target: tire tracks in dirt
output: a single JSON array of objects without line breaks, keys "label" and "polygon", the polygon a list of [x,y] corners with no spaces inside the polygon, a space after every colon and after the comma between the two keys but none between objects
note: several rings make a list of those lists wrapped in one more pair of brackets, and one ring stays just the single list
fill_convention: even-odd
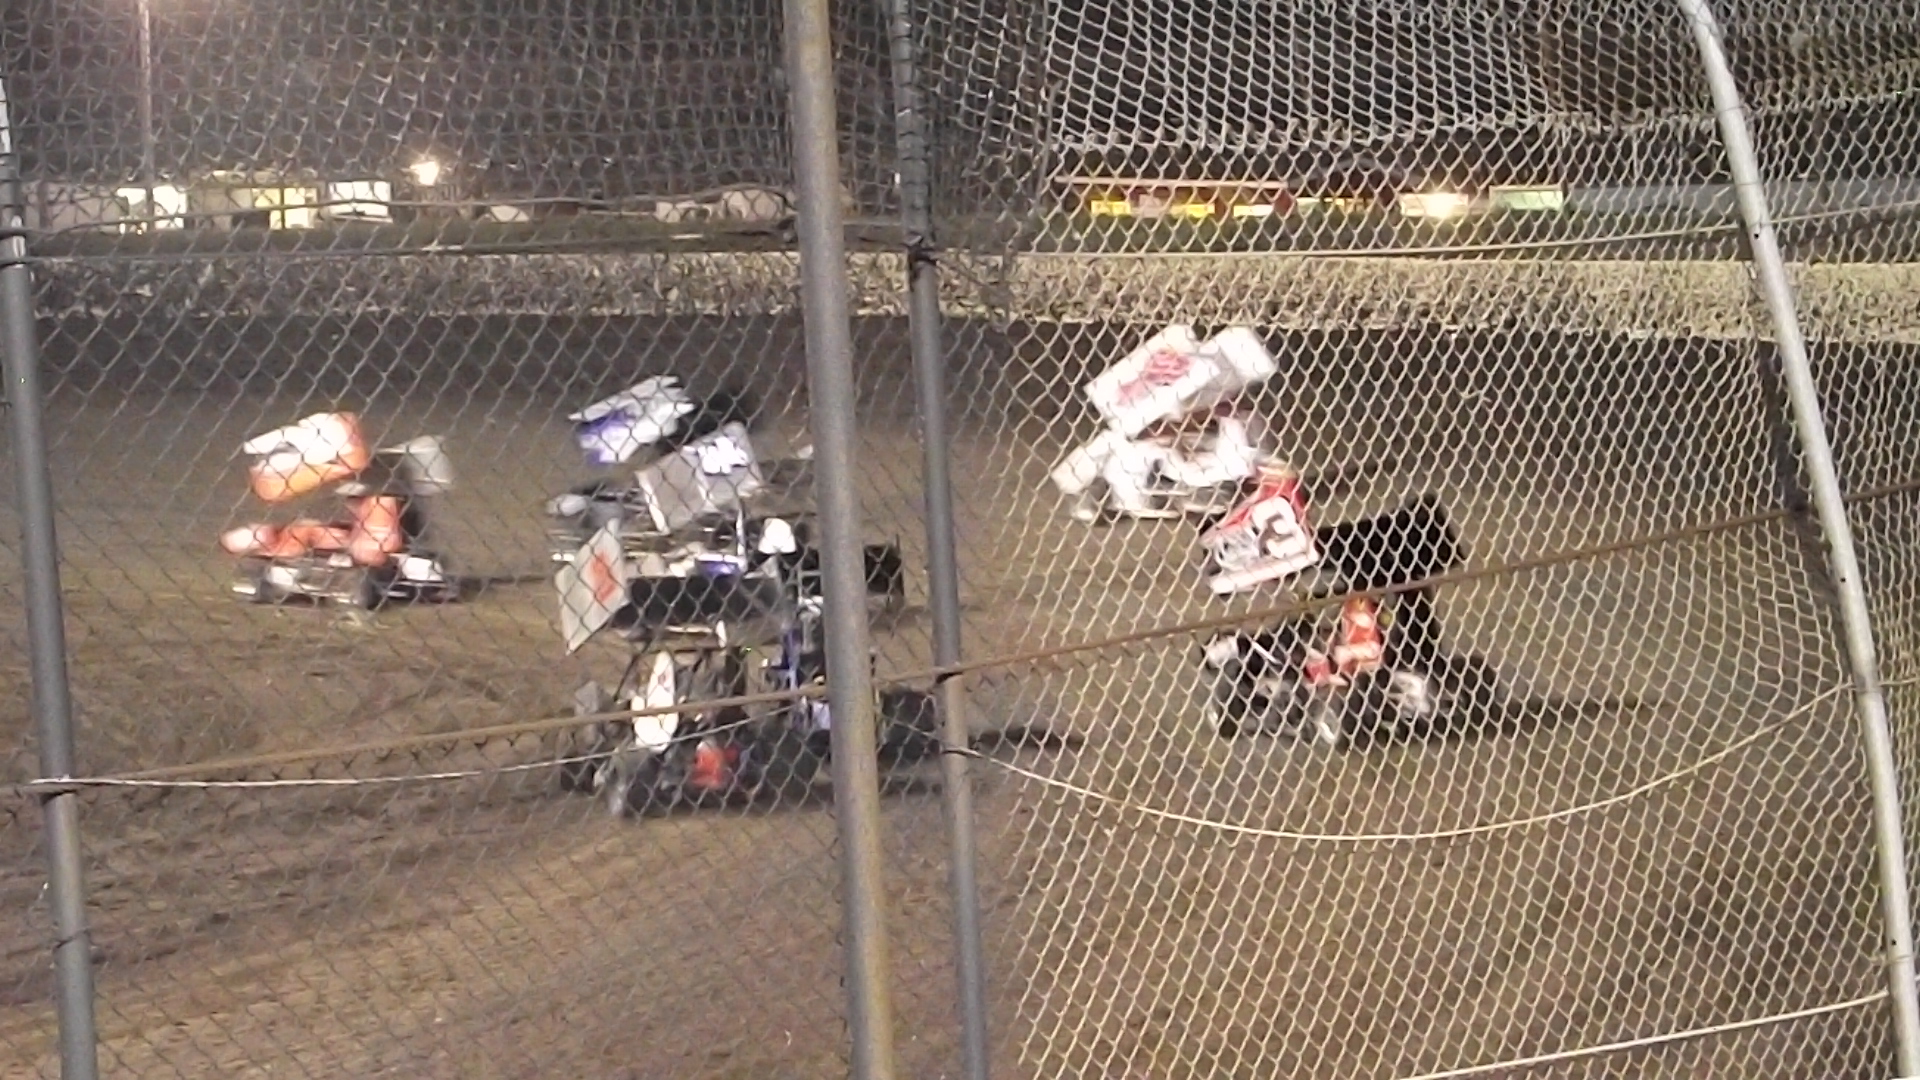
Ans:
[{"label": "tire tracks in dirt", "polygon": [[[113,1072],[144,1076],[284,1075],[287,1066],[304,1075],[549,1076],[562,1058],[618,1052],[622,1029],[669,1058],[696,1060],[698,1048],[669,1051],[666,1045],[688,1034],[666,1016],[690,1005],[710,1014],[724,981],[690,989],[702,940],[744,926],[751,941],[799,946],[832,966],[832,826],[827,814],[805,810],[636,822],[589,821],[555,825],[569,839],[556,846],[529,826],[508,852],[477,852],[477,872],[406,917],[370,927],[352,912],[322,911],[282,926],[248,926],[249,948],[237,955],[199,949],[135,967],[125,980],[103,970],[100,1013],[102,1060]],[[786,1031],[803,1026],[834,1031],[833,981],[809,964],[782,963],[777,956],[761,956],[754,966],[792,991],[811,982],[818,1006],[773,1019]],[[51,1017],[44,1008],[0,1028],[0,1044],[21,1049],[38,1035],[51,1050]],[[720,957],[744,1008],[760,988],[740,972],[738,952]],[[805,941],[784,941],[776,912],[803,929]]]}]

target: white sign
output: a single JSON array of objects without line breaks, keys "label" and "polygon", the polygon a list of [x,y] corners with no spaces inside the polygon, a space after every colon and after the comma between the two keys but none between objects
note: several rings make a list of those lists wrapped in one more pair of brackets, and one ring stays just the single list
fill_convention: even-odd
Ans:
[{"label": "white sign", "polygon": [[633,577],[620,540],[618,520],[606,524],[556,572],[555,584],[559,597],[559,618],[568,653],[576,651],[611,621],[614,614],[628,603],[628,586]]}]

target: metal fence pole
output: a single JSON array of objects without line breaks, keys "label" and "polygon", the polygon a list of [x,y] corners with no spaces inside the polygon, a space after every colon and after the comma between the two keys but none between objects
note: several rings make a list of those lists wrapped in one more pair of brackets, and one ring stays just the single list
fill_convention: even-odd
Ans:
[{"label": "metal fence pole", "polygon": [[[937,252],[932,217],[930,133],[921,95],[910,0],[883,0],[889,31],[903,228],[908,266],[910,338],[923,440],[923,479],[934,665],[944,667],[960,663],[962,653],[962,628],[951,468]],[[942,757],[942,790],[949,834],[949,869],[962,1030],[962,1076],[967,1080],[986,1080],[989,1074],[984,950],[977,882],[977,845],[969,759],[962,753],[971,742],[963,680],[949,675],[938,686],[947,754]]]},{"label": "metal fence pole", "polygon": [[157,163],[154,100],[154,46],[152,32],[152,0],[136,0],[139,24],[138,45],[140,52],[140,87],[139,114],[142,131],[141,177],[146,203],[143,213],[148,231],[160,228],[154,190],[157,185]]},{"label": "metal fence pole", "polygon": [[[16,494],[20,515],[33,707],[37,726],[41,777],[63,779],[73,776],[74,756],[64,623],[52,492],[41,403],[31,277],[26,260],[24,193],[10,127],[10,106],[0,78],[0,367],[4,368],[16,466]],[[86,925],[84,877],[78,827],[77,794],[70,790],[43,797],[49,860],[49,895],[56,931],[54,946],[61,1067],[63,1080],[94,1080],[98,1074],[90,936]]]},{"label": "metal fence pole", "polygon": [[830,702],[832,775],[842,851],[849,1020],[853,1080],[893,1080],[895,1069],[890,965],[883,899],[876,722],[859,506],[852,463],[856,413],[831,32],[827,0],[785,0],[785,26],[792,109],[792,133],[812,433],[823,547],[826,655]]},{"label": "metal fence pole", "polygon": [[1812,497],[1827,542],[1865,748],[1873,805],[1873,823],[1880,871],[1887,966],[1900,1077],[1920,1077],[1920,991],[1917,987],[1907,866],[1896,764],[1868,606],[1853,538],[1805,344],[1797,318],[1794,293],[1776,237],[1738,87],[1724,51],[1721,32],[1708,0],[1678,0],[1698,45],[1715,105],[1741,212],[1747,224],[1756,278],[1775,330],[1782,371],[1811,480]]}]

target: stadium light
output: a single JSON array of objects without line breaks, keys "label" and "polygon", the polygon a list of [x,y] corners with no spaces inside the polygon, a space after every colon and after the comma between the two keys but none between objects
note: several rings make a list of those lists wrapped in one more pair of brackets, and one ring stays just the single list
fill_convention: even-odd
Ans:
[{"label": "stadium light", "polygon": [[1452,220],[1464,215],[1471,209],[1472,199],[1465,194],[1452,192],[1405,193],[1398,198],[1400,212],[1407,217],[1434,220]]}]

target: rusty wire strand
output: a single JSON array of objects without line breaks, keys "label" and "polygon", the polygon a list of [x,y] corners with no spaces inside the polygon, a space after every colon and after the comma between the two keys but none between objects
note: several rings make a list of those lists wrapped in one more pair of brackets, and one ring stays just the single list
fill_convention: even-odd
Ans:
[{"label": "rusty wire strand", "polygon": [[[1393,588],[1346,593],[1314,600],[1294,600],[1248,612],[1193,621],[1099,639],[986,657],[954,665],[929,667],[877,678],[876,687],[888,688],[918,685],[991,671],[1034,666],[1071,656],[1133,646],[1156,640],[1248,625],[1330,609],[1354,595],[1384,596],[1591,561],[1765,525],[1796,516],[1791,509],[1777,508],[1665,532],[1436,575]],[[157,781],[366,756],[548,733],[600,722],[687,712],[688,704],[535,719],[444,733],[404,736],[344,745],[255,755],[134,771],[101,778],[44,778],[0,790],[27,795],[36,785]],[[702,710],[784,703],[826,696],[822,684],[793,689],[700,700]],[[1920,490],[1920,478],[1851,494],[1847,502],[1856,505]]]}]

